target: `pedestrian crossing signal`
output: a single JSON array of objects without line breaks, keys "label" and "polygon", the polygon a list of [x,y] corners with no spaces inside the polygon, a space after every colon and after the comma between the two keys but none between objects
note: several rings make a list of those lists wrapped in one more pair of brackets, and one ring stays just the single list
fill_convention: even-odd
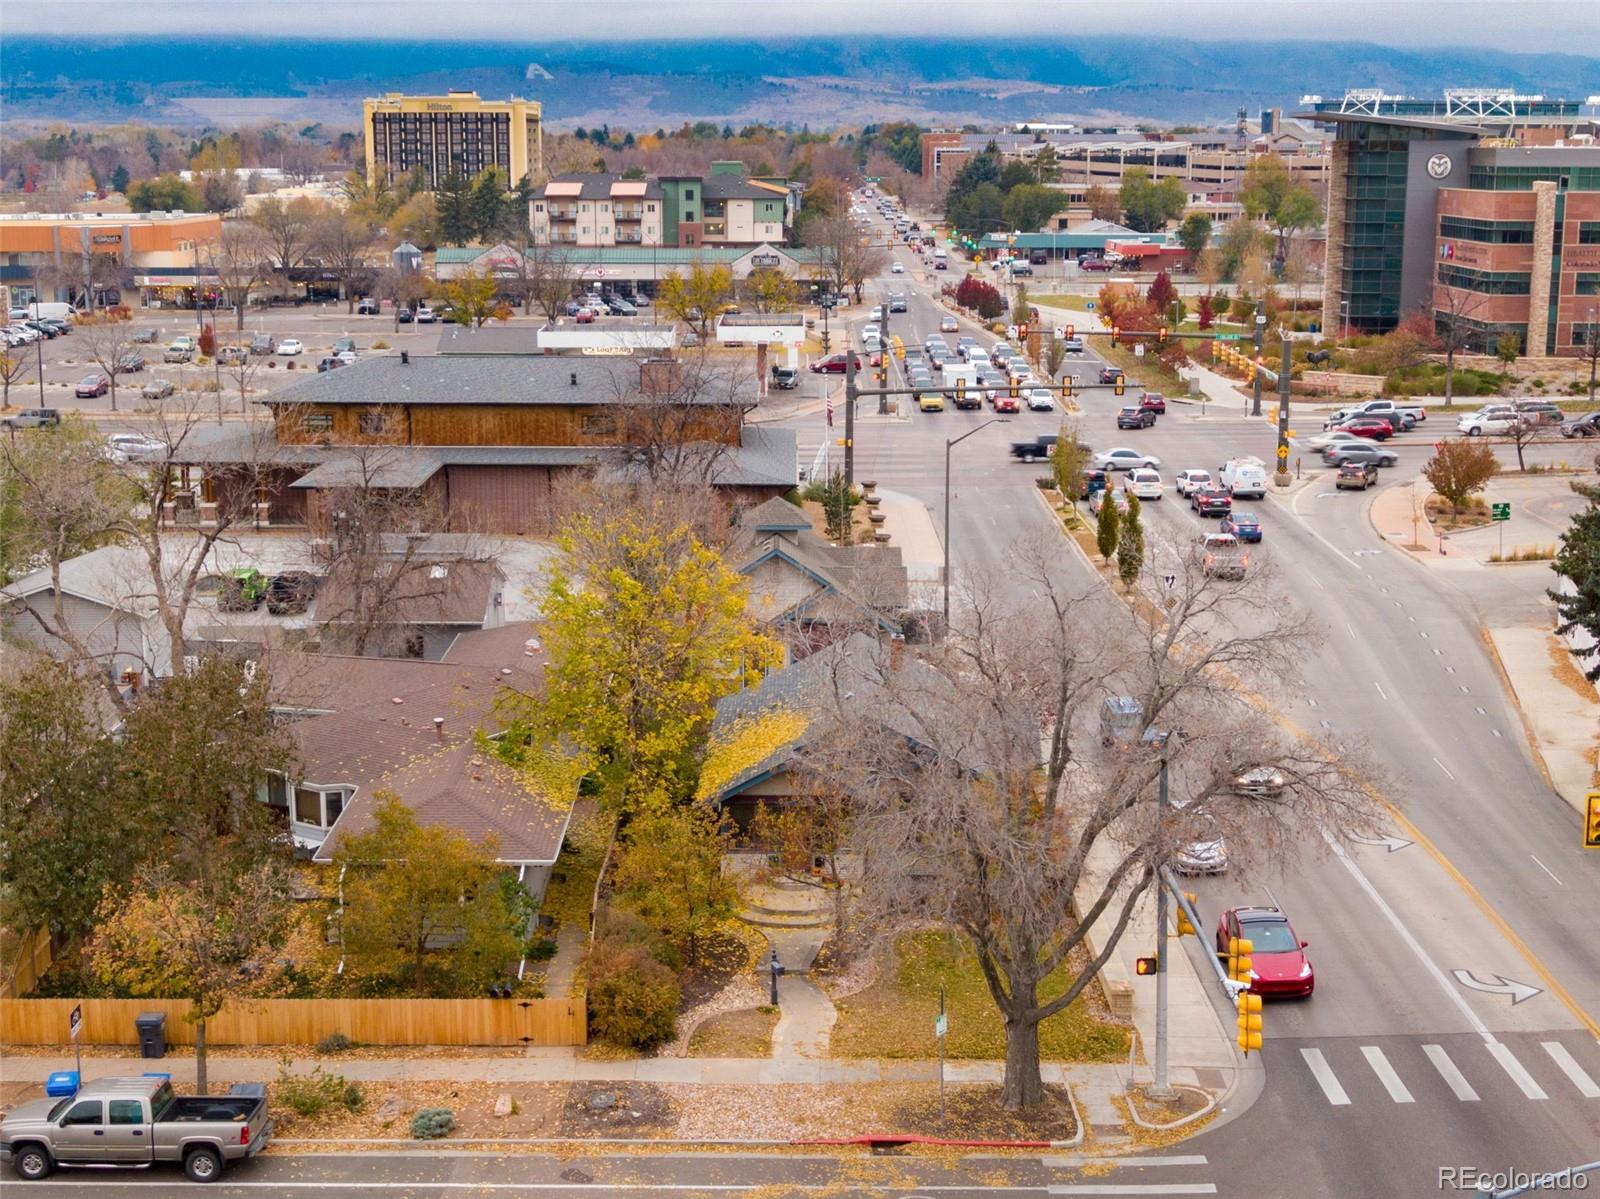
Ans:
[{"label": "pedestrian crossing signal", "polygon": [[1069,341],[1075,337],[1075,328],[1072,324],[1065,327],[1065,336]]},{"label": "pedestrian crossing signal", "polygon": [[1238,1036],[1236,1041],[1247,1056],[1252,1049],[1259,1051],[1263,1048],[1263,1033],[1262,1000],[1261,996],[1247,992],[1240,992],[1236,998]]},{"label": "pedestrian crossing signal", "polygon": [[1600,849],[1600,791],[1592,791],[1587,794],[1584,833],[1584,848]]},{"label": "pedestrian crossing signal", "polygon": [[1140,957],[1136,959],[1136,975],[1141,976],[1155,975],[1158,971],[1158,959],[1153,956],[1148,957]]}]

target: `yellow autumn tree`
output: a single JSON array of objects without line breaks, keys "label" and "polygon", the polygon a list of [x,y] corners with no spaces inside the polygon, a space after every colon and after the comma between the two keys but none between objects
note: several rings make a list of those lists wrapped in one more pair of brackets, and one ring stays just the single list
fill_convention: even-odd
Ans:
[{"label": "yellow autumn tree", "polygon": [[672,317],[694,328],[703,341],[708,335],[710,326],[723,305],[728,302],[733,290],[733,278],[727,266],[697,262],[691,265],[686,275],[675,270],[664,275],[659,288],[658,305]]},{"label": "yellow autumn tree", "polygon": [[679,509],[662,497],[636,496],[631,501],[604,505],[572,517],[560,531],[557,555],[549,566],[542,612],[550,661],[543,695],[510,700],[507,712],[511,723],[501,751],[514,762],[535,759],[557,744],[581,755],[603,804],[614,813],[662,812],[692,797],[700,758],[717,700],[755,681],[782,657],[779,644],[758,630],[747,612],[747,581],[701,540]]},{"label": "yellow autumn tree", "polygon": [[499,283],[490,273],[467,270],[449,280],[440,281],[435,285],[434,294],[456,323],[465,327],[479,328],[491,317],[504,320],[510,318],[510,311],[496,301]]}]

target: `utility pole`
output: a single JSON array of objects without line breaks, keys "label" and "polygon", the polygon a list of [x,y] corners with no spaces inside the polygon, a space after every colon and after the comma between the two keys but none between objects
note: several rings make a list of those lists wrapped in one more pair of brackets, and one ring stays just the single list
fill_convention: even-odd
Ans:
[{"label": "utility pole", "polygon": [[858,390],[856,382],[856,353],[847,341],[845,349],[845,404],[844,465],[845,484],[847,488],[853,487],[854,453],[854,421]]},{"label": "utility pole", "polygon": [[1253,335],[1254,357],[1256,364],[1253,383],[1253,399],[1251,415],[1256,418],[1262,416],[1262,383],[1260,370],[1266,321],[1262,301],[1256,301],[1253,325],[1254,330]]},{"label": "utility pole", "polygon": [[[1291,343],[1285,338],[1282,342],[1281,368],[1278,379],[1279,402],[1277,419],[1276,484],[1281,487],[1287,487],[1290,482],[1288,467],[1289,448],[1288,444],[1291,376]],[[1257,386],[1259,393],[1259,372]]]},{"label": "utility pole", "polygon": [[879,339],[880,343],[880,375],[877,381],[880,389],[878,400],[878,415],[887,415],[889,410],[889,397],[885,394],[881,394],[882,389],[887,389],[889,381],[890,361],[892,357],[892,350],[890,338],[890,310],[891,302],[886,295],[882,307],[882,316]]},{"label": "utility pole", "polygon": [[[1168,1055],[1168,999],[1167,932],[1169,900],[1167,887],[1157,881],[1157,910],[1156,977],[1157,985],[1156,1040],[1153,1084],[1147,1094],[1154,1102],[1168,1100],[1176,1096],[1169,1082]],[[1158,822],[1164,828],[1169,806],[1168,769],[1170,733],[1152,733],[1161,747],[1158,800]]]}]

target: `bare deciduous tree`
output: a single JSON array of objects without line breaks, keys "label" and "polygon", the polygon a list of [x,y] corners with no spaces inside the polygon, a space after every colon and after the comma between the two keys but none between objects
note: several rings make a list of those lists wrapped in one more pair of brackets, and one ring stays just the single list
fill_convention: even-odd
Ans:
[{"label": "bare deciduous tree", "polygon": [[104,319],[93,323],[86,323],[78,327],[73,340],[101,370],[109,382],[110,407],[113,412],[118,410],[117,396],[118,380],[125,371],[123,360],[131,355],[137,355],[138,348],[133,339],[134,329],[128,322]]},{"label": "bare deciduous tree", "polygon": [[641,362],[637,376],[619,375],[614,378],[614,434],[629,466],[651,483],[685,487],[712,483],[729,455],[738,448],[745,413],[753,406],[754,381],[749,371],[727,361],[713,359],[703,351],[687,359],[657,359]]},{"label": "bare deciduous tree", "polygon": [[1433,300],[1434,329],[1440,346],[1445,354],[1445,407],[1453,406],[1455,360],[1457,352],[1467,347],[1475,334],[1482,334],[1481,322],[1473,317],[1488,301],[1488,295],[1436,284]]},{"label": "bare deciduous tree", "polygon": [[303,264],[315,245],[315,230],[322,206],[303,196],[286,202],[275,197],[269,197],[254,208],[249,218],[264,238],[267,258],[273,270],[277,272],[283,285],[287,286],[289,271]]},{"label": "bare deciduous tree", "polygon": [[0,410],[9,411],[11,407],[9,394],[13,385],[21,382],[34,365],[34,361],[23,353],[13,354],[7,351],[0,353],[0,395],[3,395],[3,402],[0,402]]},{"label": "bare deciduous tree", "polygon": [[236,329],[243,331],[250,295],[262,282],[266,273],[267,243],[261,229],[249,222],[229,220],[222,223],[219,236],[205,247],[204,256],[207,267],[217,279],[222,292],[235,311]]},{"label": "bare deciduous tree", "polygon": [[536,305],[552,325],[563,313],[566,302],[572,298],[580,276],[579,269],[569,250],[562,246],[546,243],[528,247],[522,258],[525,305]]},{"label": "bare deciduous tree", "polygon": [[852,222],[846,210],[814,219],[806,228],[806,243],[818,252],[820,264],[836,294],[843,294],[847,288],[853,293],[856,302],[860,303],[865,280],[886,270],[889,255],[882,246],[874,243],[869,235]]},{"label": "bare deciduous tree", "polygon": [[347,313],[353,312],[356,299],[356,282],[369,274],[368,258],[374,248],[379,228],[376,222],[357,213],[329,210],[318,217],[311,235],[326,269],[338,278],[347,306]]}]

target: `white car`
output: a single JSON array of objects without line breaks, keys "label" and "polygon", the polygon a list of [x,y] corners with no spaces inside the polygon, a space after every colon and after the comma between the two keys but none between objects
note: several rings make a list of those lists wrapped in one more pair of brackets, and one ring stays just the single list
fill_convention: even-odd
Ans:
[{"label": "white car", "polygon": [[1509,432],[1518,422],[1518,414],[1514,409],[1504,406],[1488,406],[1472,414],[1462,417],[1458,422],[1458,431],[1468,436]]},{"label": "white car", "polygon": [[897,260],[892,263],[891,269],[891,273],[896,274],[904,274],[904,265],[899,261]]},{"label": "white car", "polygon": [[1042,386],[1029,389],[1026,393],[1026,401],[1029,409],[1035,411],[1052,411],[1054,407],[1054,401],[1050,391]]},{"label": "white car", "polygon": [[1123,481],[1123,490],[1143,500],[1160,500],[1164,493],[1164,484],[1160,475],[1156,470],[1145,468],[1137,468],[1128,472]]},{"label": "white car", "polygon": [[1320,451],[1331,445],[1351,441],[1363,442],[1368,440],[1348,431],[1340,429],[1335,429],[1310,437],[1306,442],[1307,447],[1316,451]]},{"label": "white car", "polygon": [[[868,321],[876,322],[881,321],[884,316],[884,308],[881,306],[874,306],[870,311]],[[877,326],[869,326],[869,328],[874,328]]]},{"label": "white car", "polygon": [[359,355],[354,350],[344,350],[333,356],[347,364],[353,364],[359,360]]},{"label": "white car", "polygon": [[1201,469],[1190,468],[1180,472],[1175,478],[1175,487],[1178,494],[1186,497],[1193,491],[1207,488],[1212,482],[1211,472]]},{"label": "white car", "polygon": [[291,338],[279,341],[276,353],[281,356],[297,356],[304,353],[304,345],[300,340]]},{"label": "white car", "polygon": [[951,315],[946,315],[941,318],[939,328],[941,332],[959,332],[959,325],[955,316]]},{"label": "white car", "polygon": [[133,433],[111,434],[107,439],[106,457],[116,464],[125,464],[133,458],[164,452],[167,448],[166,443],[149,436]]},{"label": "white car", "polygon": [[415,316],[416,323],[433,323],[438,319],[435,312],[430,306],[423,304],[416,309]]},{"label": "white car", "polygon": [[1152,455],[1127,447],[1116,447],[1094,455],[1093,464],[1096,468],[1104,470],[1127,470],[1137,468],[1159,468],[1160,460]]}]

